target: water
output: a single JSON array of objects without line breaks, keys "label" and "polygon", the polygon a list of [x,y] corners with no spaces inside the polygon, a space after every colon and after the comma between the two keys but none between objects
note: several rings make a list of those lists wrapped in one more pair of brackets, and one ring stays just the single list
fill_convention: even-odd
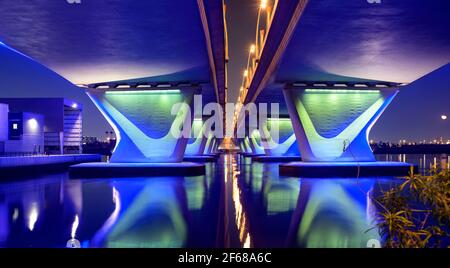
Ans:
[{"label": "water", "polygon": [[426,171],[431,169],[436,166],[437,167],[450,169],[450,155],[446,154],[384,154],[382,155],[376,155],[377,161],[396,161],[401,162],[412,163],[418,166],[419,171],[422,173],[426,173]]},{"label": "water", "polygon": [[67,173],[54,174],[0,183],[0,247],[192,247],[196,248],[223,247],[366,247],[368,242],[379,240],[378,230],[373,229],[376,210],[369,196],[378,194],[380,189],[389,188],[400,181],[396,178],[306,179],[279,177],[277,164],[254,163],[250,166],[250,160],[236,155],[223,155],[218,163],[208,163],[206,176],[189,177],[69,180]]}]

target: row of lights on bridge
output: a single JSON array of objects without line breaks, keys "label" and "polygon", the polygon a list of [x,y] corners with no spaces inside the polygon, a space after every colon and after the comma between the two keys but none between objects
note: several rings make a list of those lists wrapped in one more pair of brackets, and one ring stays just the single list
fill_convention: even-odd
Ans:
[{"label": "row of lights on bridge", "polygon": [[[267,36],[273,17],[274,12],[273,12],[276,8],[278,0],[261,0],[258,11],[256,34],[255,39],[255,43],[250,46],[248,56],[247,65],[243,73],[243,77],[241,86],[239,92],[239,96],[237,102],[238,104],[234,114],[233,121],[233,126],[237,125],[237,119],[242,107],[243,103],[245,99],[254,74],[257,68],[259,61]],[[261,18],[264,11],[265,15],[266,21],[265,25],[265,29],[261,29]]]}]

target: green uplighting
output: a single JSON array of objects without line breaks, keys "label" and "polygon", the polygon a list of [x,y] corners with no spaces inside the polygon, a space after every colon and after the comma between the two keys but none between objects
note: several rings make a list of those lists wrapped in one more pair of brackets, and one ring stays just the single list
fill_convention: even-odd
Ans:
[{"label": "green uplighting", "polygon": [[359,90],[354,89],[348,90],[350,89],[306,89],[305,92],[324,93],[378,93],[381,91],[379,90],[371,90],[357,89]]},{"label": "green uplighting", "polygon": [[131,94],[176,94],[182,92],[179,90],[130,90],[126,91],[106,91],[105,94],[112,95]]}]

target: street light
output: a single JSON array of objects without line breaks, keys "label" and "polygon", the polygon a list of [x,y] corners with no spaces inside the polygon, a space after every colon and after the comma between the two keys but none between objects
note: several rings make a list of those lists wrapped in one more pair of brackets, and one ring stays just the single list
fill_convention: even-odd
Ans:
[{"label": "street light", "polygon": [[447,115],[441,115],[441,119],[443,120],[447,120],[448,116],[447,118]]}]

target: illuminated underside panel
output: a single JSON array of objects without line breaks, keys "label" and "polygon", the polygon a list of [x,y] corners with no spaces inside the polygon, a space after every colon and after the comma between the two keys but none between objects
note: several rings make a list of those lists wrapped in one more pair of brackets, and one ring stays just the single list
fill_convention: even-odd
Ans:
[{"label": "illuminated underside panel", "polygon": [[299,156],[300,154],[297,141],[294,132],[290,118],[269,118],[264,125],[262,130],[264,135],[263,134],[262,144],[267,156]]},{"label": "illuminated underside panel", "polygon": [[[192,106],[194,90],[156,90],[126,91],[110,91],[88,90],[89,96],[108,121],[114,130],[118,141],[111,158],[111,162],[118,163],[140,163],[163,162],[182,162],[188,139],[174,137],[171,130],[180,129],[192,119],[192,114],[187,108]],[[174,116],[171,112],[173,105],[178,103],[185,103],[184,107],[177,112]]]},{"label": "illuminated underside panel", "polygon": [[369,90],[311,89],[288,89],[284,91],[289,111],[299,145],[303,161],[311,162],[318,161],[344,162],[361,161],[376,161],[369,145],[368,136],[371,128],[398,92],[398,89]]}]

